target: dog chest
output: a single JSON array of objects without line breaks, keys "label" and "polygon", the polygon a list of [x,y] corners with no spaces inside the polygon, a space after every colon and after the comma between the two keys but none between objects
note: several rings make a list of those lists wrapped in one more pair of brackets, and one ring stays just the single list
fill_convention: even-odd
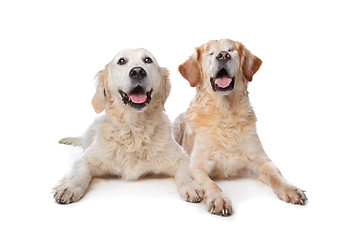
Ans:
[{"label": "dog chest", "polygon": [[101,146],[99,146],[107,152],[109,157],[105,160],[111,174],[121,176],[127,179],[136,179],[139,177],[148,173],[149,169],[153,169],[154,163],[158,160],[159,156],[164,150],[170,136],[169,124],[165,124],[156,127],[153,123],[152,126],[131,127],[125,126],[118,126],[116,127],[112,126],[103,128],[100,132]]},{"label": "dog chest", "polygon": [[224,151],[216,151],[211,153],[209,159],[208,163],[209,165],[209,169],[213,169],[210,174],[212,177],[225,178],[234,178],[239,177],[246,176],[248,172],[248,161],[246,157],[242,153],[236,152],[232,153]]},{"label": "dog chest", "polygon": [[194,120],[189,122],[189,125],[193,132],[200,137],[203,142],[209,145],[214,145],[220,148],[225,149],[232,149],[237,148],[244,143],[244,142],[255,130],[255,121],[249,121],[242,119],[237,118],[233,116],[221,117],[213,117],[206,115],[202,114],[198,114]]},{"label": "dog chest", "polygon": [[142,131],[141,130],[137,131],[129,128],[121,127],[116,127],[105,124],[99,134],[99,150],[104,153],[102,158],[103,166],[109,169],[112,174],[122,176],[127,175],[131,178],[136,178],[141,175],[142,170],[148,162],[148,158],[152,155],[151,146],[151,134],[146,129]]}]

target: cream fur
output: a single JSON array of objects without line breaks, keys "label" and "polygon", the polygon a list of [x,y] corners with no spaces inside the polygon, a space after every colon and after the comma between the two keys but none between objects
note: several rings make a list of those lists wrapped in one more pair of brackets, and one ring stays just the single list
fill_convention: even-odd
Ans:
[{"label": "cream fur", "polygon": [[[256,178],[271,186],[281,200],[297,204],[304,204],[306,199],[304,192],[286,182],[277,168],[270,160],[264,151],[256,131],[256,116],[250,104],[247,89],[248,84],[261,64],[261,60],[255,56],[240,43],[227,39],[217,41],[211,41],[197,48],[195,53],[185,62],[179,66],[180,73],[190,82],[191,86],[196,86],[196,94],[186,113],[179,116],[176,120],[174,126],[175,139],[180,143],[191,157],[190,170],[194,179],[202,186],[205,192],[205,198],[208,211],[225,216],[232,213],[231,201],[224,195],[219,187],[212,179],[217,178],[229,178],[246,176],[249,172]],[[219,94],[212,89],[209,78],[214,78],[219,67],[215,56],[221,51],[227,51],[231,57],[227,64],[229,75],[235,78],[234,90]]]},{"label": "cream fur", "polygon": [[[191,202],[198,202],[202,200],[203,192],[200,186],[193,181],[187,171],[188,161],[187,155],[171,136],[171,128],[169,120],[163,111],[165,102],[170,90],[170,85],[167,69],[159,67],[154,58],[149,52],[143,49],[128,49],[120,52],[97,76],[97,89],[92,102],[95,111],[99,113],[105,109],[105,114],[97,118],[82,137],[76,138],[63,138],[59,143],[82,146],[84,150],[81,158],[76,162],[70,175],[64,178],[59,185],[55,187],[54,196],[57,202],[66,204],[78,201],[84,194],[92,178],[108,176],[122,177],[130,180],[134,180],[146,175],[158,174],[175,177],[175,182],[182,198]],[[146,70],[148,76],[143,86],[148,90],[153,89],[151,102],[141,111],[135,110],[130,106],[123,103],[118,89],[130,91],[132,86],[129,77],[129,70],[134,67],[141,66]],[[117,63],[120,57],[125,57],[128,63],[120,67]],[[153,63],[145,64],[143,60],[147,56],[153,58]]]}]

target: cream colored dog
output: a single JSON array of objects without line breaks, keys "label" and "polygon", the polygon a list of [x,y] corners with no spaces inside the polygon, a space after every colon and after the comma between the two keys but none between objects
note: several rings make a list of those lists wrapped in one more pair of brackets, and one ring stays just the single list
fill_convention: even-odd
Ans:
[{"label": "cream colored dog", "polygon": [[159,67],[153,56],[144,49],[128,49],[120,52],[97,76],[97,89],[92,101],[92,105],[98,114],[105,109],[105,114],[95,120],[82,138],[65,138],[59,141],[64,144],[79,145],[85,149],[81,158],[76,163],[70,175],[64,178],[54,190],[56,202],[66,204],[78,201],[85,193],[93,177],[114,176],[133,180],[146,175],[160,174],[175,177],[175,182],[181,197],[190,202],[198,202],[202,200],[203,192],[200,186],[193,181],[187,171],[188,157],[181,147],[177,144],[171,135],[171,124],[163,111],[165,102],[169,94],[170,86],[168,75],[168,71],[164,68]]},{"label": "cream colored dog", "polygon": [[270,186],[281,200],[297,204],[304,204],[307,198],[302,190],[287,183],[276,166],[270,160],[263,150],[261,143],[256,132],[256,117],[248,98],[247,86],[263,62],[255,56],[240,43],[227,39],[218,41],[211,41],[197,48],[195,53],[185,62],[179,66],[179,70],[183,77],[187,79],[192,87],[196,87],[196,95],[186,113],[179,116],[176,120],[174,126],[174,134],[176,139],[191,157],[190,168],[193,177],[204,189],[207,208],[211,213],[218,214],[225,216],[232,213],[231,201],[224,195],[219,187],[211,178],[229,178],[243,176],[250,172],[254,176]]}]

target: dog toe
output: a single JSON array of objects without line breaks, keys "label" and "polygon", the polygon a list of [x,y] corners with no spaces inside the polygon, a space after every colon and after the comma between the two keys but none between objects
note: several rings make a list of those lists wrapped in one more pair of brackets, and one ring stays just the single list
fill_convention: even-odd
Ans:
[{"label": "dog toe", "polygon": [[305,205],[307,200],[307,198],[304,191],[292,186],[288,186],[290,187],[287,187],[278,192],[277,193],[278,197],[283,201],[293,204]]},{"label": "dog toe", "polygon": [[203,201],[204,193],[202,189],[199,185],[194,182],[191,183],[186,183],[179,187],[179,191],[182,198],[189,202],[196,203]]},{"label": "dog toe", "polygon": [[232,214],[232,205],[230,200],[224,196],[223,195],[220,191],[219,193],[213,194],[207,194],[206,197],[207,202],[206,203],[208,211],[213,214],[224,216],[228,216]]}]

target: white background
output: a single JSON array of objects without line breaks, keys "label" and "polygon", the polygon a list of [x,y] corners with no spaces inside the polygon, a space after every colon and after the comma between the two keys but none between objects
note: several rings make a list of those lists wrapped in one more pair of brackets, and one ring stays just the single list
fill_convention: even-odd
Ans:
[{"label": "white background", "polygon": [[[1,150],[0,199],[1,239],[240,239],[327,239],[359,239],[359,138],[360,134],[359,119],[360,87],[359,60],[359,8],[354,1],[248,1],[147,1],[1,1],[0,6],[0,62],[1,80],[0,101],[1,117],[0,132]],[[172,91],[165,108],[171,120],[186,109],[195,92],[177,71],[177,67],[193,53],[195,47],[210,39],[229,38],[243,42],[252,52],[264,61],[249,87],[250,98],[258,118],[258,132],[266,151],[288,180],[306,191],[309,199],[307,206],[295,206],[281,202],[270,188],[254,180],[246,179],[218,182],[225,194],[233,201],[234,215],[224,218],[207,213],[204,204],[190,204],[181,200],[171,179],[151,179],[129,182],[119,179],[97,180],[79,203],[68,205],[59,205],[52,199],[51,188],[69,169],[81,152],[74,148],[60,145],[56,142],[62,137],[81,135],[96,116],[90,103],[94,90],[94,76],[122,48],[144,47],[154,54],[160,65],[168,68],[171,73]]]}]

